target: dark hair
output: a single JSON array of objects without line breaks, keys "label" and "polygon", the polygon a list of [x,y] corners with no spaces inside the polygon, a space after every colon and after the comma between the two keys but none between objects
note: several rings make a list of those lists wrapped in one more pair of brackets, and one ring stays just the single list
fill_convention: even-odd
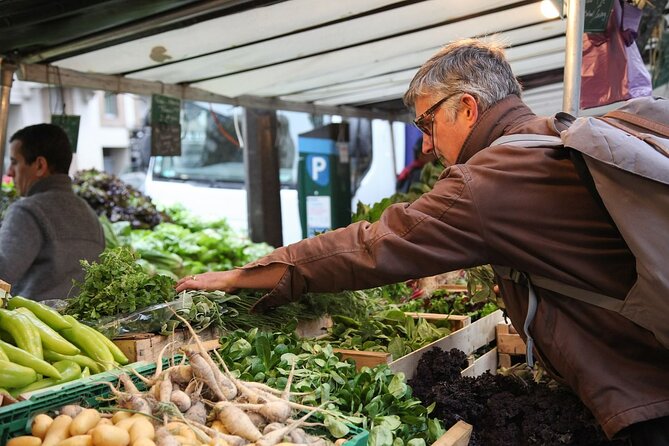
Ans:
[{"label": "dark hair", "polygon": [[71,147],[68,136],[61,127],[53,124],[38,124],[23,128],[12,135],[10,142],[17,140],[21,142],[20,150],[27,164],[31,164],[40,156],[46,158],[50,173],[62,173],[67,174],[72,160],[72,154]]}]

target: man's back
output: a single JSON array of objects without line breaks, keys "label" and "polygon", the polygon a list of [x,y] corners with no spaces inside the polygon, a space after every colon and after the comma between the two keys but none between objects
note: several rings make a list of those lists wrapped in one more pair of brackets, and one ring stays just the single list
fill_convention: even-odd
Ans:
[{"label": "man's back", "polygon": [[36,300],[63,298],[67,297],[72,287],[72,279],[83,280],[83,271],[80,263],[81,259],[95,261],[104,248],[104,234],[95,214],[89,206],[72,192],[71,183],[67,175],[60,174],[51,176],[35,184],[28,195],[11,206],[0,230],[0,244],[3,250],[0,254],[0,276],[13,285],[12,293]]}]

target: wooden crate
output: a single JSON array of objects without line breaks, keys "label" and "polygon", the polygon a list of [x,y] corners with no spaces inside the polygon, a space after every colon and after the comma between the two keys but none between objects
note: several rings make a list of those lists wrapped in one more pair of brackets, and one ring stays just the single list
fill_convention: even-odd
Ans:
[{"label": "wooden crate", "polygon": [[360,370],[364,367],[368,367],[372,368],[381,364],[390,364],[392,359],[390,353],[382,352],[364,351],[341,349],[336,348],[332,350],[341,356],[342,360],[351,359],[356,363],[356,370]]},{"label": "wooden crate", "polygon": [[[188,331],[184,330],[180,330],[169,336],[165,336],[157,334],[145,333],[126,335],[116,338],[113,341],[123,352],[131,362],[144,361],[155,361],[163,347],[170,343],[174,343],[166,351],[167,355],[176,354],[181,348],[188,347],[195,347]],[[213,328],[209,328],[198,333],[204,345],[207,350],[212,350],[220,347],[218,330]]]},{"label": "wooden crate", "polygon": [[[343,359],[353,359],[356,364],[356,369],[359,370],[363,367],[373,367],[382,364],[392,364],[393,358],[389,353],[339,349],[334,349],[334,352],[339,353]],[[406,315],[416,318],[422,318],[431,322],[447,320],[451,321],[452,331],[451,335],[461,329],[471,324],[471,318],[467,316],[430,313],[405,312]]]},{"label": "wooden crate", "polygon": [[[468,355],[494,341],[496,336],[496,326],[504,320],[502,310],[498,310],[447,336],[417,350],[403,357],[393,361],[389,364],[390,368],[396,372],[403,372],[407,380],[413,377],[419,361],[423,354],[434,347],[438,347],[446,351],[456,348]],[[494,373],[497,368],[497,349],[493,348],[485,354],[473,361],[469,367],[462,372],[463,376],[474,376],[479,375],[489,370]]]},{"label": "wooden crate", "polygon": [[512,325],[503,323],[496,326],[496,332],[497,341],[498,363],[501,368],[502,367],[508,368],[513,365],[512,356],[526,356],[526,344]]},{"label": "wooden crate", "polygon": [[472,425],[460,420],[455,424],[443,435],[432,444],[432,446],[468,446],[472,433],[473,429]]},{"label": "wooden crate", "polygon": [[416,319],[421,318],[426,320],[432,323],[447,320],[451,323],[451,331],[454,332],[462,328],[463,328],[471,323],[471,317],[462,315],[451,315],[435,313],[409,312],[403,313]]},{"label": "wooden crate", "polygon": [[320,318],[312,320],[299,320],[295,331],[298,336],[302,338],[317,338],[327,334],[329,328],[333,327],[333,322],[330,316],[327,315]]}]

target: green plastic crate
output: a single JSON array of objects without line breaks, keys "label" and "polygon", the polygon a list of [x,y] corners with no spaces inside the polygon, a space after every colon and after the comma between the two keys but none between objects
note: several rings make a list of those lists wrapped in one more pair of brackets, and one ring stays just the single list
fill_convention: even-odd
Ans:
[{"label": "green plastic crate", "polygon": [[[153,374],[156,369],[155,363],[135,363],[122,368],[95,375],[58,386],[51,387],[35,393],[30,399],[0,408],[0,445],[4,445],[11,438],[22,435],[29,435],[32,420],[37,414],[54,411],[68,404],[79,404],[86,407],[98,407],[100,402],[99,398],[109,396],[111,392],[109,386],[104,382],[109,382],[115,385],[118,383],[118,376],[130,368],[135,369],[140,375],[147,376]],[[348,446],[367,446],[368,432],[355,426],[349,426],[351,434],[355,434],[343,445]],[[145,390],[144,383],[130,372],[128,374],[140,390]],[[168,360],[164,359],[163,367],[168,367]]]},{"label": "green plastic crate", "polygon": [[[139,374],[146,376],[155,372],[156,368],[155,363],[136,363],[122,368],[84,378],[60,385],[51,387],[37,392],[26,400],[0,408],[0,444],[4,445],[12,437],[29,434],[32,418],[37,414],[56,410],[65,405],[74,403],[94,407],[99,405],[98,398],[108,396],[111,392],[109,386],[103,382],[109,382],[115,385],[118,381],[118,376],[130,368],[135,369]],[[144,389],[144,384],[134,374],[128,373],[139,389]],[[166,360],[163,366],[167,366]]]}]

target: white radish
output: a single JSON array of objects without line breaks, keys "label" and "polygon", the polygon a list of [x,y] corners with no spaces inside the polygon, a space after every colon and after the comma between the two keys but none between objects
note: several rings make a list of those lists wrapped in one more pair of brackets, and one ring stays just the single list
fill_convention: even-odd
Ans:
[{"label": "white radish", "polygon": [[218,419],[222,422],[225,427],[231,434],[240,436],[253,442],[262,437],[262,434],[250,419],[245,412],[229,403],[218,403],[215,407],[218,412]]}]

